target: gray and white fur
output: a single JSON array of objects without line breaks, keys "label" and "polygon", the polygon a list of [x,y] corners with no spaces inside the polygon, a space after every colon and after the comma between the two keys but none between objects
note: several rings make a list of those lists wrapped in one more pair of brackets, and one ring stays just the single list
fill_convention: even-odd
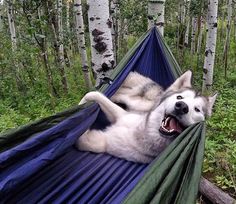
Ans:
[{"label": "gray and white fur", "polygon": [[[168,115],[174,116],[184,127],[186,127],[197,122],[203,121],[208,114],[209,117],[217,95],[210,97],[205,97],[197,94],[192,88],[191,82],[192,72],[188,70],[174,82],[167,90],[163,91],[161,87],[151,80],[136,73],[131,73],[117,92],[110,100],[100,92],[88,92],[80,102],[94,101],[99,104],[102,110],[112,124],[104,130],[88,130],[78,138],[76,145],[80,151],[89,151],[99,153],[108,153],[114,156],[122,158],[131,161],[144,163],[148,163],[154,159],[172,140],[161,133],[160,129],[163,125],[163,119]],[[112,101],[126,103],[128,110],[123,109]],[[150,87],[146,88],[147,83]],[[145,82],[140,80],[144,78]]]}]

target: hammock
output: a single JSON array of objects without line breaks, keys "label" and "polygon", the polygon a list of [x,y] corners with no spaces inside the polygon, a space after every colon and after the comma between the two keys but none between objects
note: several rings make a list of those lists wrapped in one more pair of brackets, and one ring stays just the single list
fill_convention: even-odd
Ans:
[{"label": "hammock", "polygon": [[[133,204],[160,203],[189,203],[195,203],[201,174],[204,146],[205,123],[203,122],[190,126],[177,137],[164,151],[159,157],[149,164],[141,164],[123,160],[107,154],[97,154],[86,152],[79,152],[74,146],[76,139],[92,125],[95,128],[102,128],[107,124],[104,115],[96,104],[86,104],[82,106],[77,106],[65,111],[19,128],[10,132],[0,135],[0,180],[0,203],[100,203],[129,203]],[[106,96],[111,97],[122,83],[130,71],[136,71],[152,79],[166,88],[180,75],[181,71],[170,51],[155,27],[144,34],[118,65],[110,77],[113,81],[112,85],[105,84],[100,89]]]}]

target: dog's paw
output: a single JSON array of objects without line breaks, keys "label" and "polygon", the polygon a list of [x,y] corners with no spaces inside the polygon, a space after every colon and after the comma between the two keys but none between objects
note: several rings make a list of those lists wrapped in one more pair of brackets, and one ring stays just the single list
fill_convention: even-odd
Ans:
[{"label": "dog's paw", "polygon": [[84,96],[79,103],[79,105],[85,104],[87,102]]},{"label": "dog's paw", "polygon": [[82,98],[82,99],[79,103],[79,105],[85,104],[87,102],[92,101],[96,101],[96,98],[100,95],[102,94],[99,92],[93,91],[88,93]]}]

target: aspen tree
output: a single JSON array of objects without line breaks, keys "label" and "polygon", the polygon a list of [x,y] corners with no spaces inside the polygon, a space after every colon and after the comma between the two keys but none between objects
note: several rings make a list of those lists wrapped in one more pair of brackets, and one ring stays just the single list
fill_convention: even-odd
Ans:
[{"label": "aspen tree", "polygon": [[115,64],[114,57],[112,39],[111,31],[112,23],[110,19],[109,10],[109,4],[108,0],[88,0],[88,11],[89,27],[91,47],[92,61],[92,68],[95,74],[96,82],[97,86],[99,84],[100,80],[104,75],[109,76],[110,72],[114,67],[114,62]]},{"label": "aspen tree", "polygon": [[203,71],[203,81],[202,88],[203,92],[206,91],[211,91],[213,80],[213,73],[215,57],[216,44],[217,34],[217,16],[218,4],[218,0],[208,0],[207,19],[207,37],[206,42],[205,57]]},{"label": "aspen tree", "polygon": [[226,38],[224,46],[223,58],[224,62],[225,76],[226,78],[227,74],[228,58],[228,52],[230,45],[230,41],[231,27],[232,11],[232,0],[228,0],[227,11],[227,22],[226,29],[227,27],[226,34]]},{"label": "aspen tree", "polygon": [[191,54],[194,54],[195,52],[195,51],[196,45],[195,47],[196,41],[197,26],[197,18],[198,17],[194,16],[192,18],[192,24],[191,39]]},{"label": "aspen tree", "polygon": [[86,51],[85,37],[84,30],[84,23],[83,18],[82,5],[81,0],[74,0],[74,4],[75,22],[76,20],[75,25],[76,35],[78,43],[80,55],[81,57],[82,69],[85,82],[87,89],[88,89],[92,88],[92,84],[89,71],[87,54]]},{"label": "aspen tree", "polygon": [[199,55],[201,51],[202,39],[204,28],[204,20],[202,16],[200,18],[200,23],[199,30],[200,28],[198,38],[197,48],[197,52]]},{"label": "aspen tree", "polygon": [[184,39],[184,43],[185,47],[188,47],[189,43],[189,39],[190,25],[190,15],[189,17],[190,13],[190,3],[192,3],[188,0],[185,1],[186,13],[186,17],[185,19],[186,27]]},{"label": "aspen tree", "polygon": [[115,64],[117,63],[117,59],[118,45],[118,36],[119,20],[119,4],[118,0],[111,0],[110,3],[110,10],[112,22],[112,34],[113,48],[114,52]]},{"label": "aspen tree", "polygon": [[149,30],[152,26],[156,25],[159,31],[162,35],[163,37],[164,33],[164,14],[165,4],[165,0],[149,0],[148,3],[148,26]]},{"label": "aspen tree", "polygon": [[15,52],[17,47],[17,43],[16,34],[15,24],[13,12],[13,5],[12,1],[10,1],[7,3],[7,7],[8,13],[7,11],[8,16],[8,20],[10,33],[11,39],[12,48],[13,52]]},{"label": "aspen tree", "polygon": [[63,84],[63,89],[65,93],[68,93],[68,88],[66,76],[65,70],[65,66],[64,49],[64,45],[63,41],[64,39],[63,32],[62,15],[62,8],[63,4],[62,0],[58,0],[57,3],[57,10],[58,28],[58,43],[59,49],[58,47],[59,55],[59,68],[61,76],[62,86]]}]

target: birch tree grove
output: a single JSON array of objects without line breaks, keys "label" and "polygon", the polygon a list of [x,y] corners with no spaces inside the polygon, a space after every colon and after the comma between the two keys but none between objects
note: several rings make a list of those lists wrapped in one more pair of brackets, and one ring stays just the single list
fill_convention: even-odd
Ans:
[{"label": "birch tree grove", "polygon": [[217,34],[217,20],[218,4],[218,0],[208,0],[207,19],[207,37],[206,42],[205,57],[203,71],[203,83],[202,88],[203,92],[207,91],[211,91],[213,80],[213,73],[215,57],[216,44]]},{"label": "birch tree grove", "polygon": [[89,27],[91,45],[92,63],[92,68],[96,76],[96,84],[98,85],[100,80],[103,76],[104,75],[109,75],[114,66],[114,57],[112,40],[111,29],[112,25],[112,21],[110,20],[109,9],[109,4],[108,0],[87,0],[89,9],[88,11]]},{"label": "birch tree grove", "polygon": [[92,88],[92,84],[88,67],[88,61],[87,57],[85,40],[84,29],[84,25],[82,7],[81,0],[75,0],[74,3],[74,8],[75,18],[76,24],[75,22],[76,31],[76,35],[78,43],[80,55],[81,57],[82,69],[85,82],[86,86],[88,89]]},{"label": "birch tree grove", "polygon": [[165,0],[149,0],[148,3],[148,28],[150,28],[155,25],[156,25],[159,31],[162,35],[163,37],[164,33],[164,16],[165,4]]},{"label": "birch tree grove", "polygon": [[15,66],[12,69],[14,73],[16,85],[18,90],[22,93],[23,89],[25,88],[21,79],[20,74],[20,64],[15,57],[16,52],[17,48],[17,43],[16,32],[14,16],[13,4],[12,0],[8,1],[10,2],[7,2],[7,12],[9,28],[11,40],[12,56],[13,56],[12,60],[12,64]]}]

